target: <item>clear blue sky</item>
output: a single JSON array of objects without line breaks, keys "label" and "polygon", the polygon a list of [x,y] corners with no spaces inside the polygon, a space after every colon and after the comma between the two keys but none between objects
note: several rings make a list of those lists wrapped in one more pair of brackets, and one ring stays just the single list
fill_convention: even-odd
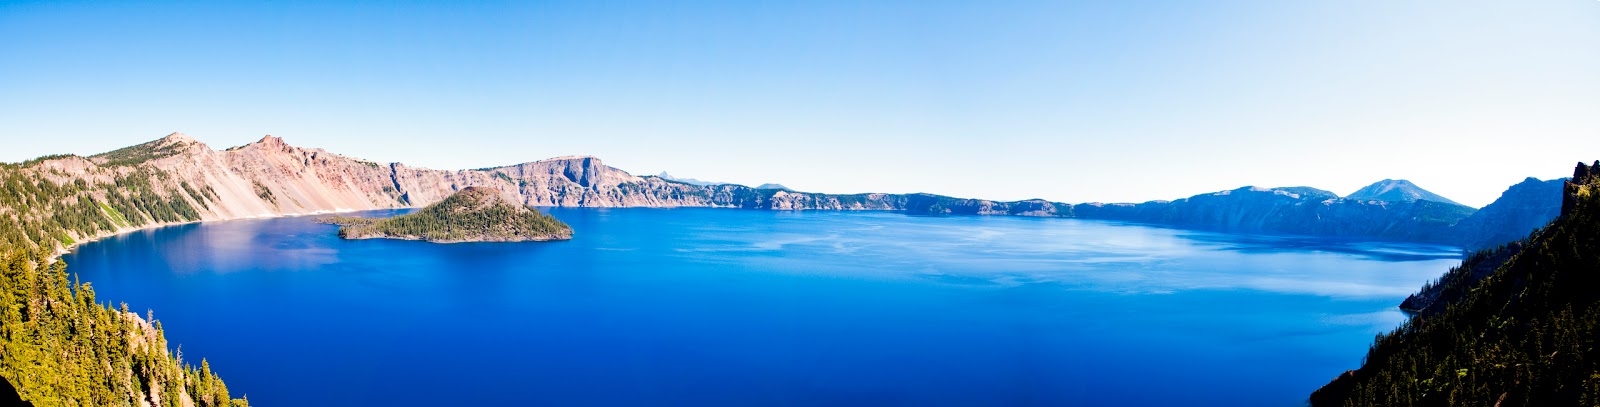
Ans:
[{"label": "clear blue sky", "polygon": [[1069,202],[1168,199],[1241,186],[1313,186],[1344,194],[1383,178],[1404,178],[1467,205],[1482,206],[1523,177],[1564,177],[1575,161],[1600,159],[1600,2],[1590,0],[1444,1],[1184,1],[1157,1],[533,2],[458,4],[439,2],[0,3],[0,162],[52,153],[95,153],[183,131],[219,149],[275,134],[292,143],[369,159],[445,169],[476,168],[571,154],[594,155],[635,174],[660,173],[742,183],[780,182],[796,189],[827,192],[924,192],[997,199],[1044,198]]}]

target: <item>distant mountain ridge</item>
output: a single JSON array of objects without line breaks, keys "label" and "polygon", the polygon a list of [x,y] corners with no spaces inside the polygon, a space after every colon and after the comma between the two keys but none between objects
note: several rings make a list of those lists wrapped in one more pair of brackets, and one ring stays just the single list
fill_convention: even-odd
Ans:
[{"label": "distant mountain ridge", "polygon": [[1386,179],[1367,186],[1347,196],[1346,199],[1363,200],[1370,200],[1394,202],[1411,202],[1419,200],[1427,200],[1456,205],[1460,204],[1426,190],[1407,180]]},{"label": "distant mountain ridge", "polygon": [[1469,248],[1487,248],[1524,238],[1535,229],[1542,227],[1560,214],[1563,189],[1569,177],[1543,181],[1530,177],[1506,190],[1496,201],[1482,208],[1457,224],[1454,228],[1463,238],[1458,243]]},{"label": "distant mountain ridge", "polygon": [[713,207],[774,210],[892,210],[917,215],[998,215],[1103,219],[1245,233],[1277,233],[1454,244],[1485,241],[1484,236],[1518,236],[1526,234],[1528,221],[1474,220],[1471,230],[1455,226],[1479,211],[1450,202],[1406,183],[1388,182],[1391,187],[1360,196],[1397,198],[1353,199],[1310,187],[1263,188],[1247,187],[1168,201],[1110,204],[1097,203],[1069,204],[1035,199],[1007,202],[923,194],[826,194],[728,184],[698,185],[652,176],[638,177],[588,156],[560,157],[514,165],[470,170],[435,170],[366,161],[316,149],[291,146],[273,136],[218,152],[179,132],[158,140],[90,157],[54,156],[4,166],[1,176],[33,191],[15,196],[46,194],[54,206],[16,205],[0,199],[0,214],[45,231],[26,235],[0,230],[0,243],[20,242],[62,249],[75,243],[142,227],[180,222],[427,206],[469,186],[496,189],[524,205],[579,207]]},{"label": "distant mountain ridge", "polygon": [[[732,183],[722,182],[706,181],[693,178],[685,178],[675,177],[664,171],[655,177],[666,180],[700,186],[733,185]],[[764,183],[753,188],[756,189],[773,189],[791,191],[793,190],[781,184],[775,183]]]},{"label": "distant mountain ridge", "polygon": [[1170,201],[1155,201],[1138,204],[1088,204],[1075,207],[1076,218],[1119,220],[1241,233],[1274,233],[1441,243],[1452,243],[1452,225],[1475,212],[1472,208],[1430,201],[1395,202],[1346,199],[1327,191],[1306,187],[1271,188],[1245,187]]},{"label": "distant mountain ridge", "polygon": [[664,171],[655,177],[658,177],[669,181],[673,181],[700,186],[707,186],[725,184],[727,183],[720,182],[706,181],[693,178],[685,178],[675,177]]}]

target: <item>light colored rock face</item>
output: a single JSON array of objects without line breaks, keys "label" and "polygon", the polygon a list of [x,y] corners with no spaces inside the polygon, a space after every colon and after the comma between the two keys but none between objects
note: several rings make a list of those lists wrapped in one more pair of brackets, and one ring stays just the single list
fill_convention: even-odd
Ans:
[{"label": "light colored rock face", "polygon": [[[176,133],[152,142],[88,158],[71,156],[46,160],[24,170],[62,184],[83,180],[91,185],[114,184],[121,177],[150,171],[153,194],[187,202],[199,212],[199,220],[217,220],[426,206],[439,201],[466,187],[484,187],[498,189],[527,205],[578,207],[664,207],[687,206],[763,207],[749,202],[764,202],[765,197],[740,186],[701,187],[652,177],[639,177],[603,164],[599,158],[583,156],[563,157],[488,169],[451,171],[416,168],[397,163],[382,164],[339,155],[319,149],[290,146],[278,137],[267,136],[257,142],[219,152],[186,135]],[[819,203],[788,201],[779,208],[808,209]],[[822,202],[821,205],[840,210],[851,206]],[[80,240],[98,236],[72,236]],[[150,225],[130,225],[126,230]]]},{"label": "light colored rock face", "polygon": [[[1427,200],[1391,201],[1341,198],[1330,192],[1309,188],[1243,188],[1171,201],[1155,201],[1138,204],[1066,204],[1037,200],[1002,202],[921,194],[822,194],[724,184],[697,185],[651,176],[641,177],[604,165],[598,158],[585,156],[560,157],[521,164],[474,170],[445,171],[376,163],[310,148],[294,147],[271,135],[248,145],[217,152],[190,137],[176,133],[160,140],[88,158],[65,157],[46,160],[19,170],[63,185],[83,180],[91,187],[79,196],[67,200],[106,202],[108,195],[130,195],[110,188],[119,180],[149,178],[151,194],[193,206],[199,221],[427,206],[468,187],[494,188],[530,206],[591,207],[722,207],[777,210],[900,210],[911,214],[1000,215],[1087,218],[1132,221],[1233,231],[1364,237],[1431,242],[1455,242],[1450,226],[1474,211],[1470,208]],[[25,213],[17,208],[0,207],[0,220],[25,218],[39,221],[49,214]],[[117,224],[118,232],[166,223]],[[66,232],[75,241],[91,240],[109,233],[87,236]],[[1519,224],[1506,227],[1513,236],[1527,233]],[[1492,229],[1515,222],[1486,222]],[[1411,191],[1397,186],[1384,191]],[[118,218],[107,209],[105,217]]]}]

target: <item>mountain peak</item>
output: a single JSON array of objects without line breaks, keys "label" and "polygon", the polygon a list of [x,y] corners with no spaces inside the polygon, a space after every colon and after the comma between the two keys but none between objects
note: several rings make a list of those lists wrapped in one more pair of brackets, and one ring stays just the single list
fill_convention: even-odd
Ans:
[{"label": "mountain peak", "polygon": [[147,144],[154,146],[162,146],[179,150],[184,150],[188,148],[192,145],[208,148],[205,144],[186,134],[179,132],[173,132],[168,135]]},{"label": "mountain peak", "polygon": [[495,188],[475,186],[469,186],[458,191],[445,199],[444,202],[457,202],[469,207],[483,207],[501,205],[521,206],[507,196],[505,192]]},{"label": "mountain peak", "polygon": [[198,142],[193,138],[183,133],[179,132],[173,132],[159,140],[170,143],[179,143]]},{"label": "mountain peak", "polygon": [[181,154],[192,154],[210,150],[208,146],[183,133],[175,132],[159,139],[140,144],[86,157],[97,164],[117,166],[124,165],[134,165],[154,160],[175,156]]},{"label": "mountain peak", "polygon": [[1347,199],[1395,202],[1412,202],[1420,200],[1425,200],[1456,205],[1460,204],[1426,190],[1407,180],[1385,179],[1362,188],[1345,197]]}]

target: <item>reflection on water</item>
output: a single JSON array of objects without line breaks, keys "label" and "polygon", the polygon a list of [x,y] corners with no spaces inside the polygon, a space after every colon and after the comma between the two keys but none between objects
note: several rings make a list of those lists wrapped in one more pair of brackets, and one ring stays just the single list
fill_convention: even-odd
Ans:
[{"label": "reflection on water", "polygon": [[189,358],[206,357],[237,391],[264,405],[1015,405],[1299,405],[1309,391],[1359,362],[1372,335],[1399,324],[1398,301],[1457,262],[1457,248],[1200,232],[1091,221],[1002,217],[917,217],[877,212],[779,212],[700,209],[550,209],[578,232],[573,241],[524,244],[441,244],[383,240],[341,241],[332,227],[300,218],[234,221],[143,231],[90,244],[65,259],[108,300],[128,302],[132,309],[153,309]]},{"label": "reflection on water", "polygon": [[1299,236],[1250,235],[1230,235],[1211,233],[1190,233],[1183,236],[1188,239],[1215,245],[1217,248],[1255,253],[1294,252],[1314,251],[1355,255],[1385,261],[1454,260],[1462,258],[1462,251],[1457,247],[1411,243],[1383,242],[1371,242],[1347,239],[1322,238]]}]

